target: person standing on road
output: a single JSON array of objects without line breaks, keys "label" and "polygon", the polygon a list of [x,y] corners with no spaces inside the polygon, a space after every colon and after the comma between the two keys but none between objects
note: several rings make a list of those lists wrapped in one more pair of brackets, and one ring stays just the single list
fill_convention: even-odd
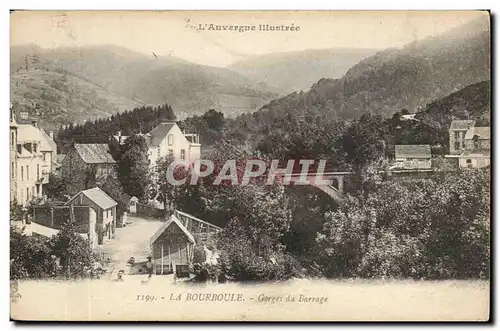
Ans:
[{"label": "person standing on road", "polygon": [[153,272],[153,265],[151,256],[148,256],[146,264],[146,268],[148,273],[148,278],[149,280],[152,276]]}]

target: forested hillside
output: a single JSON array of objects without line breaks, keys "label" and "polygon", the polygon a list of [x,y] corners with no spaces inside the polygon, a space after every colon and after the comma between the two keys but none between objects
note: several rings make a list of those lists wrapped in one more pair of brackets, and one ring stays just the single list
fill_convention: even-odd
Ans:
[{"label": "forested hillside", "polygon": [[440,36],[429,38],[409,44],[401,49],[387,49],[361,61],[353,67],[340,79],[321,79],[306,93],[294,93],[265,105],[262,109],[274,112],[286,112],[296,116],[315,109],[333,118],[354,118],[367,113],[371,113],[390,116],[399,109],[406,108],[413,112],[427,103],[457,91],[468,85],[490,79],[490,41],[489,18],[486,14],[483,18],[469,23]]}]

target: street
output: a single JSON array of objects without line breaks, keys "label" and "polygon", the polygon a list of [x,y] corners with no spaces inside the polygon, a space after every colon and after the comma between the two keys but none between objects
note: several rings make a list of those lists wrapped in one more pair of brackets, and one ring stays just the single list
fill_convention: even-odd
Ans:
[{"label": "street", "polygon": [[149,254],[149,241],[153,234],[165,223],[159,220],[142,218],[128,214],[127,216],[129,224],[123,227],[115,229],[115,238],[107,240],[102,246],[102,251],[111,259],[110,263],[106,266],[107,271],[104,279],[116,279],[119,270],[123,269],[125,273],[125,279],[130,273],[131,269],[131,265],[127,263],[130,257],[134,257],[136,263],[145,261]]}]

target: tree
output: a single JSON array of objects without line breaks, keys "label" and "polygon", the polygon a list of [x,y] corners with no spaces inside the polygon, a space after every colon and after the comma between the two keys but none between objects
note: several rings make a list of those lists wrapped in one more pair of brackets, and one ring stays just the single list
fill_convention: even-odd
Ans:
[{"label": "tree", "polygon": [[150,166],[148,156],[148,148],[145,139],[140,136],[132,136],[126,140],[121,150],[120,156],[118,160],[118,177],[125,193],[130,196],[134,196],[141,200],[145,198],[148,192],[148,188],[151,184]]},{"label": "tree", "polygon": [[122,216],[128,209],[129,202],[131,197],[124,193],[123,189],[119,181],[115,178],[110,176],[104,181],[99,184],[99,187],[114,200],[117,202],[117,206],[116,210],[117,216],[117,223],[121,222]]},{"label": "tree", "polygon": [[343,149],[346,154],[347,161],[356,169],[360,169],[369,163],[384,157],[385,144],[383,138],[384,122],[381,116],[368,114],[360,117],[360,119],[353,122],[342,137],[342,141]]},{"label": "tree", "polygon": [[51,239],[49,244],[54,255],[60,259],[61,271],[64,276],[71,278],[78,278],[87,276],[87,271],[92,268],[93,258],[88,239],[83,238],[76,230],[75,223],[70,220],[62,224],[60,231]]},{"label": "tree", "polygon": [[51,173],[49,176],[49,182],[44,186],[44,190],[47,197],[52,199],[64,201],[66,200],[65,194],[66,196],[68,193],[68,188],[69,184],[67,179],[61,176]]}]

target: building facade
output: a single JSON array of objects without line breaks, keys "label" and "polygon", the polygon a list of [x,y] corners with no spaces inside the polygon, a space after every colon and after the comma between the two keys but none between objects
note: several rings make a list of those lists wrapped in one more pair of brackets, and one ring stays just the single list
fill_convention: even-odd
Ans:
[{"label": "building facade", "polygon": [[193,162],[201,157],[201,146],[199,142],[199,136],[196,134],[184,134],[175,122],[168,122],[166,123],[161,123],[147,134],[145,136],[148,147],[148,157],[150,161],[150,164],[154,166],[159,158],[165,158],[171,155],[177,160]]},{"label": "building facade", "polygon": [[43,198],[43,186],[49,182],[49,176],[52,169],[50,165],[53,155],[55,152],[49,140],[35,124],[31,125],[27,124],[17,124],[17,146],[16,151],[17,175],[17,180],[16,184],[17,190],[17,200],[20,205],[25,205],[33,199],[39,198]]},{"label": "building facade", "polygon": [[407,169],[407,170],[416,169],[431,169],[432,165],[432,158],[430,145],[395,145],[395,161],[394,168]]},{"label": "building facade", "polygon": [[67,179],[71,184],[69,189],[73,194],[77,192],[91,188],[95,186],[104,180],[109,176],[116,176],[116,162],[111,155],[109,149],[108,144],[74,144],[61,162],[61,167],[60,171],[63,177]]},{"label": "building facade", "polygon": [[10,117],[10,202],[17,200],[17,124],[14,115],[11,110]]},{"label": "building facade", "polygon": [[96,215],[96,223],[97,243],[100,245],[104,243],[107,239],[113,238],[115,233],[117,216],[116,211],[117,203],[103,191],[97,187],[96,187],[78,192],[65,204],[69,206],[88,206],[94,210]]},{"label": "building facade", "polygon": [[465,146],[465,137],[467,132],[470,128],[474,126],[474,120],[453,120],[450,125],[449,133],[450,151],[450,155],[458,155],[464,150]]},{"label": "building facade", "polygon": [[450,138],[450,155],[447,155],[448,158],[453,158],[458,159],[458,167],[462,169],[489,167],[490,163],[491,137],[490,127],[474,127],[475,122],[473,121],[454,120],[451,124],[449,132]]}]

